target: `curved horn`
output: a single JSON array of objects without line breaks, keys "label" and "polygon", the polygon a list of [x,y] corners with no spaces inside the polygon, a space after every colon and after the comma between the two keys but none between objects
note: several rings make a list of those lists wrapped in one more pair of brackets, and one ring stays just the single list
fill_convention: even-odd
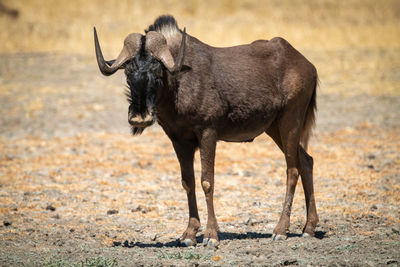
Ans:
[{"label": "curved horn", "polygon": [[141,39],[142,35],[137,33],[133,33],[127,36],[124,41],[124,45],[122,50],[119,55],[115,60],[107,61],[104,60],[97,36],[97,32],[94,26],[94,36],[96,56],[98,65],[100,70],[104,75],[108,76],[114,73],[128,60],[134,57],[139,50],[141,45]]},{"label": "curved horn", "polygon": [[184,54],[186,35],[186,29],[184,29],[182,36],[182,40],[178,54],[177,61],[175,62],[169,49],[167,45],[167,42],[165,38],[161,33],[153,31],[149,31],[146,36],[146,42],[145,46],[147,51],[151,53],[154,57],[161,61],[168,70],[172,73],[179,71],[181,68]]},{"label": "curved horn", "polygon": [[177,60],[176,63],[174,72],[175,71],[180,71],[182,66],[184,55],[185,46],[186,34],[186,29],[184,26],[184,30],[182,34],[182,38],[180,48],[178,54]]}]

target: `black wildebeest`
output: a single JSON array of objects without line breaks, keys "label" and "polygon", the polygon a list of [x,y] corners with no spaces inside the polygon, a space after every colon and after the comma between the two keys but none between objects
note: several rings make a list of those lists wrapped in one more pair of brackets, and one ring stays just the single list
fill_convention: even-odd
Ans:
[{"label": "black wildebeest", "polygon": [[318,219],[313,191],[313,158],[306,153],[308,141],[315,118],[316,102],[317,73],[314,66],[285,40],[279,37],[268,40],[257,40],[250,44],[224,48],[212,47],[187,34],[179,29],[173,16],[161,16],[145,31],[145,35],[134,33],[126,37],[122,51],[115,60],[104,61],[96,32],[94,32],[97,62],[103,75],[110,75],[124,68],[129,88],[127,93],[129,102],[128,118],[133,134],[140,134],[147,127],[157,121],[171,140],[181,167],[182,185],[187,194],[189,210],[189,220],[187,228],[181,238],[182,244],[189,246],[196,244],[196,237],[200,224],[196,201],[193,163],[195,150],[199,147],[201,162],[201,184],[206,197],[208,216],[203,243],[209,246],[218,246],[218,228],[213,205],[214,179],[214,163],[217,140],[231,142],[248,142],[264,132],[270,136],[284,153],[287,165],[287,183],[285,199],[280,219],[273,232],[272,238],[276,240],[285,239],[289,227],[291,208],[297,182],[300,174],[304,188],[307,211],[307,220],[303,230],[303,236],[313,236]]}]

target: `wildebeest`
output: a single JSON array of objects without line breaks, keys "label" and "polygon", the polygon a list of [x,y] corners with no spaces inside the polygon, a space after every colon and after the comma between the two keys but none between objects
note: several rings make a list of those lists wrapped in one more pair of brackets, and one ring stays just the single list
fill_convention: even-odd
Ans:
[{"label": "wildebeest", "polygon": [[105,61],[102,54],[95,28],[94,33],[97,62],[103,75],[110,75],[124,68],[129,89],[127,93],[129,103],[128,118],[133,134],[139,134],[157,120],[171,141],[180,164],[183,187],[187,194],[189,210],[189,220],[187,228],[181,238],[181,243],[187,246],[195,245],[200,224],[195,193],[195,182],[193,166],[194,154],[199,147],[201,162],[201,183],[206,199],[208,215],[207,225],[204,234],[203,244],[210,246],[218,246],[218,228],[213,205],[214,179],[214,161],[217,141],[221,140],[229,142],[249,142],[264,132],[272,138],[285,155],[287,167],[287,186],[281,217],[273,232],[272,240],[285,239],[289,227],[291,208],[297,182],[300,174],[304,188],[307,211],[307,220],[303,230],[303,236],[313,236],[318,219],[314,197],[313,180],[313,159],[306,151],[309,138],[315,119],[316,103],[317,73],[314,66],[285,40],[278,37],[268,40],[258,40],[249,44],[223,48],[212,47],[179,29],[176,20],[171,16],[160,16],[145,32],[145,36],[135,32],[126,37],[122,51],[115,60]]}]

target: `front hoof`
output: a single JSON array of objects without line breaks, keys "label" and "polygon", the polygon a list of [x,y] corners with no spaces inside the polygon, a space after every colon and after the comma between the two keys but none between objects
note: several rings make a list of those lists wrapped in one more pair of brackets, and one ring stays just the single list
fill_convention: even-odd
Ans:
[{"label": "front hoof", "polygon": [[311,235],[307,233],[303,233],[302,236],[302,237],[307,238],[311,237]]},{"label": "front hoof", "polygon": [[302,235],[303,238],[310,238],[314,237],[314,234],[309,234],[311,233],[304,232]]},{"label": "front hoof", "polygon": [[180,245],[184,247],[189,247],[196,246],[196,242],[195,242],[192,240],[187,238],[187,239],[182,240],[180,241]]},{"label": "front hoof", "polygon": [[217,248],[219,245],[219,241],[213,238],[204,238],[203,243],[203,245],[211,248]]},{"label": "front hoof", "polygon": [[280,240],[285,240],[287,239],[287,235],[275,234],[272,235],[272,239],[273,241]]}]

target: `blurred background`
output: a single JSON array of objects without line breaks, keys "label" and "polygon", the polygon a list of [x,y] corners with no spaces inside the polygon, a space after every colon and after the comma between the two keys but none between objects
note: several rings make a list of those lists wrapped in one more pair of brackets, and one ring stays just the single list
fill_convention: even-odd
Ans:
[{"label": "blurred background", "polygon": [[[59,53],[90,56],[94,56],[93,39],[93,26],[97,27],[105,56],[109,58],[115,57],[121,49],[123,39],[131,32],[141,32],[161,14],[173,14],[181,28],[186,27],[188,33],[213,46],[228,46],[251,42],[257,39],[270,39],[276,36],[284,37],[295,47],[313,60],[319,70],[321,79],[331,85],[326,89],[354,94],[354,90],[378,94],[399,92],[399,79],[394,77],[399,71],[400,23],[400,2],[396,0],[377,1],[373,0],[355,0],[343,1],[329,0],[315,1],[245,0],[195,1],[163,0],[134,1],[128,0],[114,1],[78,0],[68,1],[46,0],[37,1],[1,0],[0,21],[0,54],[21,53]],[[350,82],[350,87],[334,86],[345,80]],[[356,73],[364,73],[358,81],[353,81]],[[335,82],[329,80],[333,75]],[[341,70],[341,74],[333,73]],[[396,67],[396,73],[391,72]]]},{"label": "blurred background", "polygon": [[370,0],[360,0],[338,1],[333,0],[311,1],[247,0],[193,1],[161,0],[138,1],[127,0],[117,1],[76,0],[72,1],[42,0],[31,1],[1,0],[2,6],[19,11],[16,17],[1,13],[1,23],[2,27],[0,53],[29,52],[55,52],[92,54],[92,28],[96,25],[107,44],[107,49],[116,52],[120,46],[123,39],[129,32],[141,32],[161,14],[171,14],[175,16],[182,29],[185,25],[189,33],[214,46],[227,46],[250,42],[256,39],[269,39],[275,36],[285,37],[298,49],[337,49],[374,48],[387,49],[399,47],[399,31],[400,3],[395,0],[376,1]]}]

